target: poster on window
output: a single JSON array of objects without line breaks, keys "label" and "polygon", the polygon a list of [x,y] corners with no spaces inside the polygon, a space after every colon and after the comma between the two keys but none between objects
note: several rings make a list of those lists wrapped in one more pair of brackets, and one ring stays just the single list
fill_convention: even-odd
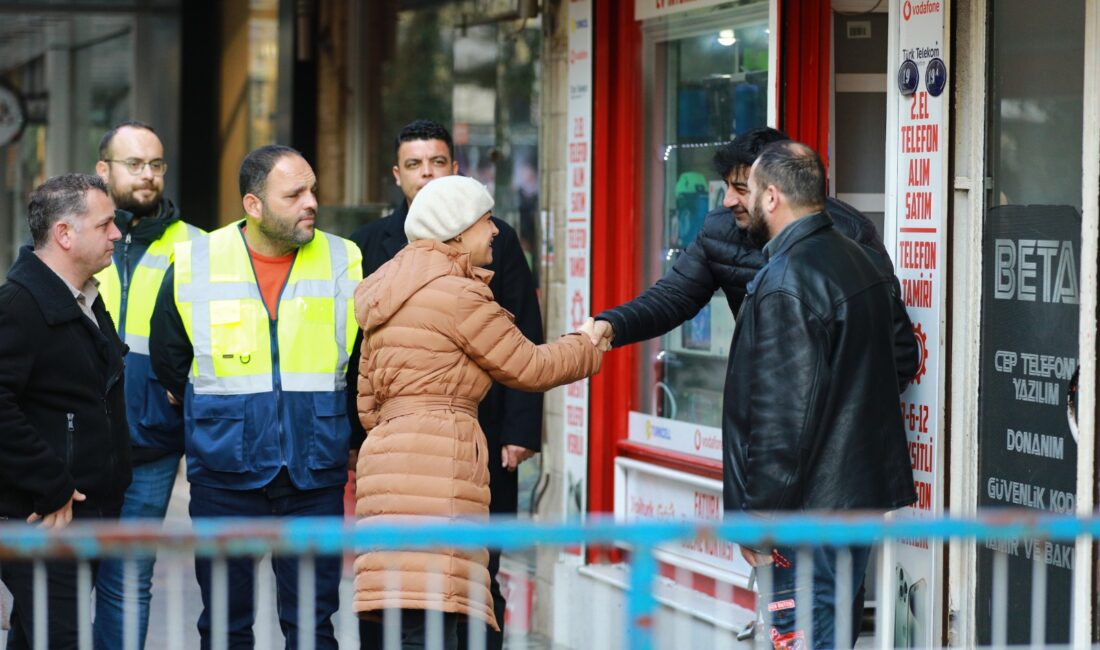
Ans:
[{"label": "poster on window", "polygon": [[[1075,507],[1077,445],[1066,416],[1066,391],[1077,366],[1079,302],[1080,213],[1074,206],[1010,205],[990,207],[985,221],[983,246],[982,327],[979,412],[979,508],[1023,508],[1049,514],[1073,514]],[[992,602],[996,588],[1008,593],[1008,643],[1026,644],[1031,641],[1031,601],[1033,569],[1038,562],[1046,572],[1045,623],[1047,643],[1069,643],[1071,583],[1075,557],[1073,542],[1017,539],[978,545],[977,626],[979,644],[991,643]],[[996,555],[1007,555],[1007,584],[995,587],[992,568]]]},{"label": "poster on window", "polygon": [[[566,182],[566,245],[565,249],[567,306],[563,331],[575,331],[583,324],[591,312],[590,294],[591,272],[590,256],[591,246],[592,53],[592,6],[589,0],[569,2],[567,135]],[[563,437],[566,442],[564,465],[564,517],[573,519],[582,516],[586,507],[589,404],[589,383],[587,379],[565,387],[565,412]]]},{"label": "poster on window", "polygon": [[[894,191],[887,207],[893,245],[893,259],[903,298],[915,332],[920,354],[918,372],[899,402],[907,436],[918,502],[895,513],[898,518],[934,518],[943,514],[943,432],[946,262],[947,156],[950,79],[945,41],[945,2],[902,2],[893,6],[893,23],[898,26],[890,78],[893,163],[893,178],[888,181]],[[942,547],[924,538],[893,542],[886,557],[890,597],[884,601],[892,606],[893,629],[887,632],[896,648],[923,648],[938,646],[942,627],[939,603],[942,581]]]}]

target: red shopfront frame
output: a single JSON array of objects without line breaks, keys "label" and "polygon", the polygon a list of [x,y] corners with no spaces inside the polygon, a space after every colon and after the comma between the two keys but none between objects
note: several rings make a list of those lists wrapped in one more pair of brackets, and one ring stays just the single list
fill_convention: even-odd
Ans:
[{"label": "red shopfront frame", "polygon": [[[611,0],[594,3],[594,66],[592,226],[592,313],[630,301],[643,290],[637,252],[644,225],[639,168],[643,120],[641,27],[634,17],[634,0]],[[832,15],[830,0],[779,0],[776,11],[779,28],[776,94],[780,127],[795,139],[814,146],[828,167],[830,50]],[[721,464],[628,442],[628,415],[633,406],[637,346],[627,346],[606,355],[602,371],[591,380],[588,470],[588,512],[611,513],[614,507],[614,460],[619,455],[673,469],[722,480]]]}]

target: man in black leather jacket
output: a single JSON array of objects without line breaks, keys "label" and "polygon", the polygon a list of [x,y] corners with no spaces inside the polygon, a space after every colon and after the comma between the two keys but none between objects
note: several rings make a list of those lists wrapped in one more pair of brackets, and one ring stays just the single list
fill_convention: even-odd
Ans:
[{"label": "man in black leather jacket", "polygon": [[[619,347],[660,336],[691,319],[709,302],[718,289],[723,291],[732,313],[736,314],[744,298],[746,285],[765,263],[760,249],[749,241],[742,229],[747,219],[745,203],[746,183],[750,168],[762,148],[771,142],[791,140],[787,135],[775,129],[764,127],[745,132],[717,151],[714,161],[716,170],[728,186],[722,207],[709,213],[697,238],[676,260],[667,274],[634,300],[595,315],[597,331],[613,338],[612,345]],[[873,223],[864,215],[848,204],[828,197],[824,209],[833,219],[838,231],[887,258],[885,249]]]},{"label": "man in black leather jacket", "polygon": [[[753,166],[749,179],[747,237],[763,246],[764,266],[747,286],[734,337],[727,378],[727,400],[724,416],[724,505],[727,510],[761,512],[788,510],[892,510],[915,502],[916,495],[898,398],[917,368],[917,349],[911,324],[886,260],[838,233],[824,207],[824,169],[814,150],[800,143],[788,142],[767,145]],[[837,587],[836,548],[813,549],[813,597],[801,595],[795,588],[796,565],[809,559],[788,548],[743,549],[742,554],[752,567],[773,564],[771,585],[762,584],[761,599],[774,619],[770,637],[811,648],[811,630],[796,629],[795,610],[808,600],[812,601],[812,638],[825,647],[834,647],[833,614],[838,590],[855,597],[865,573],[869,548],[850,548],[852,567],[850,590]],[[847,637],[839,645],[850,645],[854,639]]]}]

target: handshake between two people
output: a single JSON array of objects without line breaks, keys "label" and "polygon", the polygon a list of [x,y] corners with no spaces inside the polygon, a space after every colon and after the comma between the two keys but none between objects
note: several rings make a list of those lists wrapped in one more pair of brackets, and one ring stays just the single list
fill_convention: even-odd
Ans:
[{"label": "handshake between two people", "polygon": [[611,347],[614,336],[614,331],[610,322],[602,320],[595,320],[590,317],[577,331],[587,336],[595,347],[602,352],[607,352]]}]

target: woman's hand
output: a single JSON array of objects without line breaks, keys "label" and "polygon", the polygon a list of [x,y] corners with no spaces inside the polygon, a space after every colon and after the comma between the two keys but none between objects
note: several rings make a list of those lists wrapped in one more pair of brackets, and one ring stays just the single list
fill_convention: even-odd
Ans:
[{"label": "woman's hand", "polygon": [[590,318],[577,330],[581,333],[588,337],[594,346],[602,352],[606,352],[611,348],[611,344],[614,334],[613,329],[610,323],[606,321],[596,321]]}]

